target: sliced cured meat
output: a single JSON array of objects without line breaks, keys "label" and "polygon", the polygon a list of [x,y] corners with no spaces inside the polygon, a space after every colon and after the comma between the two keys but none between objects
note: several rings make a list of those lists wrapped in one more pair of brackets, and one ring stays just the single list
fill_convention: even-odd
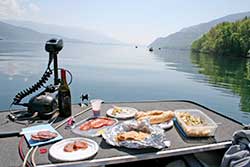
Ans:
[{"label": "sliced cured meat", "polygon": [[76,140],[76,141],[69,143],[64,146],[64,151],[67,152],[71,152],[76,151],[80,149],[87,149],[88,148],[88,144],[84,141]]},{"label": "sliced cured meat", "polygon": [[[102,126],[109,126],[114,124],[116,122],[113,120],[109,118],[98,118],[98,120],[96,120],[97,122],[100,123],[100,125],[102,125]],[[100,123],[100,122],[102,122]],[[101,123],[103,123],[101,124]]]},{"label": "sliced cured meat", "polygon": [[98,118],[91,121],[91,127],[94,128],[99,128],[105,125],[105,121],[102,119]]},{"label": "sliced cured meat", "polygon": [[90,125],[91,121],[88,121],[86,122],[79,127],[81,131],[82,130],[85,131],[91,129],[91,123]]},{"label": "sliced cured meat", "polygon": [[46,136],[51,134],[51,132],[49,131],[41,131],[37,132],[37,135],[40,136]]},{"label": "sliced cured meat", "polygon": [[51,139],[57,137],[57,133],[48,131],[41,131],[37,133],[37,137],[38,136],[42,139]]},{"label": "sliced cured meat", "polygon": [[36,141],[41,140],[39,136],[35,134],[32,134],[31,137],[31,139]]},{"label": "sliced cured meat", "polygon": [[91,129],[95,129],[100,128],[104,126],[110,126],[114,124],[115,122],[114,120],[107,118],[97,118],[90,120],[86,122],[81,125],[80,125],[79,129],[85,131]]},{"label": "sliced cured meat", "polygon": [[110,120],[106,120],[105,124],[106,126],[110,126],[114,124],[116,122],[114,120],[108,119]]},{"label": "sliced cured meat", "polygon": [[73,152],[74,150],[74,143],[70,143],[64,146],[64,151],[67,152]]},{"label": "sliced cured meat", "polygon": [[37,140],[35,141],[43,140],[47,140],[52,139],[56,137],[57,137],[57,133],[49,131],[40,131],[35,134],[32,134],[31,137],[32,140]]},{"label": "sliced cured meat", "polygon": [[88,144],[87,143],[83,141],[78,141],[78,140],[74,142],[74,145],[75,149],[84,149],[88,148]]}]

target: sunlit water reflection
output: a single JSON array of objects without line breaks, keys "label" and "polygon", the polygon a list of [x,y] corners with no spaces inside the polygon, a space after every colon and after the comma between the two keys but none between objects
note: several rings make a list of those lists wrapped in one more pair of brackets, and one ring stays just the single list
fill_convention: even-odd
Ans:
[{"label": "sunlit water reflection", "polygon": [[[165,49],[157,50],[151,53],[146,47],[120,46],[102,45],[71,43],[66,43],[59,55],[59,66],[69,69],[72,73],[74,78],[71,87],[73,102],[80,102],[80,93],[88,93],[91,98],[101,98],[107,101],[134,101],[151,100],[174,99],[192,100],[240,121],[245,123],[249,123],[250,99],[250,63],[248,59],[230,58],[220,58],[212,56],[190,54],[189,50],[169,50]],[[44,71],[48,60],[48,55],[44,50],[44,43],[23,43],[0,41],[0,74],[1,88],[0,86],[1,109],[7,109],[14,96],[18,91],[31,85],[38,80]],[[26,101],[29,97],[23,100]]]}]

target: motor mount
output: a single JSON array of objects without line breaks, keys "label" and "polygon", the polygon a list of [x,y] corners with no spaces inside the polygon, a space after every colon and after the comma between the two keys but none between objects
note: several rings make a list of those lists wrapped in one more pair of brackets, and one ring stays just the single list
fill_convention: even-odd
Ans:
[{"label": "motor mount", "polygon": [[38,113],[38,116],[42,119],[47,119],[51,117],[57,110],[57,104],[58,104],[56,99],[51,93],[45,92],[46,93],[36,96],[33,97],[29,100],[28,105],[28,111],[34,113]]},{"label": "motor mount", "polygon": [[[63,48],[63,40],[61,39],[51,38],[53,39],[48,40],[45,45],[45,50],[50,53],[49,54],[49,59],[47,68],[44,73],[40,80],[39,80],[34,84],[32,86],[17,93],[13,100],[12,105],[21,105],[29,108],[27,113],[32,114],[38,113],[39,118],[44,119],[49,119],[55,113],[58,106],[57,94],[58,94],[57,90],[59,86],[60,82],[60,80],[58,77],[58,62],[57,58],[58,54]],[[44,87],[45,84],[49,79],[54,72],[54,84],[52,84],[48,86],[44,88],[46,89],[31,98],[28,103],[20,103],[23,98],[37,91],[42,87]],[[16,119],[14,118],[18,119],[18,116],[13,113],[11,113],[11,118]],[[53,71],[50,67],[50,66],[53,61],[54,66]]]}]

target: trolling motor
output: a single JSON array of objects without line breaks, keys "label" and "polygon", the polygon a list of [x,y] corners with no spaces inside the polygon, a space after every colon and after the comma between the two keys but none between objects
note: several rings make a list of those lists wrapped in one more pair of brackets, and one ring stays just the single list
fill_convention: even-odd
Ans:
[{"label": "trolling motor", "polygon": [[[16,94],[11,105],[19,105],[24,106],[28,108],[28,111],[24,111],[16,113],[11,112],[9,116],[10,119],[15,121],[19,118],[24,117],[34,117],[36,114],[39,118],[44,119],[48,119],[52,117],[54,113],[58,111],[58,89],[60,85],[60,80],[58,77],[58,53],[62,50],[63,46],[63,40],[61,39],[51,39],[46,42],[45,46],[45,50],[50,53],[49,54],[49,59],[47,67],[41,79],[30,87]],[[35,92],[42,87],[46,88],[43,91],[36,95],[31,98],[28,103],[20,103],[23,98]],[[52,84],[46,87],[44,87],[45,83],[48,81],[52,74],[53,72],[54,74],[54,82],[53,86]],[[53,70],[49,67],[53,61],[54,65]],[[71,78],[72,80],[72,75]]]}]

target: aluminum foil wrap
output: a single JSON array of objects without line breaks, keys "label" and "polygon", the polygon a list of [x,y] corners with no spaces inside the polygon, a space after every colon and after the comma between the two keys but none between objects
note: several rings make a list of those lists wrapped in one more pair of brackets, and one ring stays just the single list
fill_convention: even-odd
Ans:
[{"label": "aluminum foil wrap", "polygon": [[[158,126],[154,126],[150,125],[149,120],[144,120],[140,122],[137,122],[136,120],[132,120],[130,121],[126,121],[116,125],[112,127],[107,128],[103,134],[102,135],[106,142],[111,145],[116,146],[121,146],[129,148],[135,148],[139,149],[149,147],[160,149],[171,146],[170,145],[170,141],[167,140],[163,129]],[[132,131],[132,130],[145,132],[150,133],[150,136],[145,139],[146,140],[140,141],[130,140],[122,141],[118,142],[116,139],[117,134],[124,132]]]}]

